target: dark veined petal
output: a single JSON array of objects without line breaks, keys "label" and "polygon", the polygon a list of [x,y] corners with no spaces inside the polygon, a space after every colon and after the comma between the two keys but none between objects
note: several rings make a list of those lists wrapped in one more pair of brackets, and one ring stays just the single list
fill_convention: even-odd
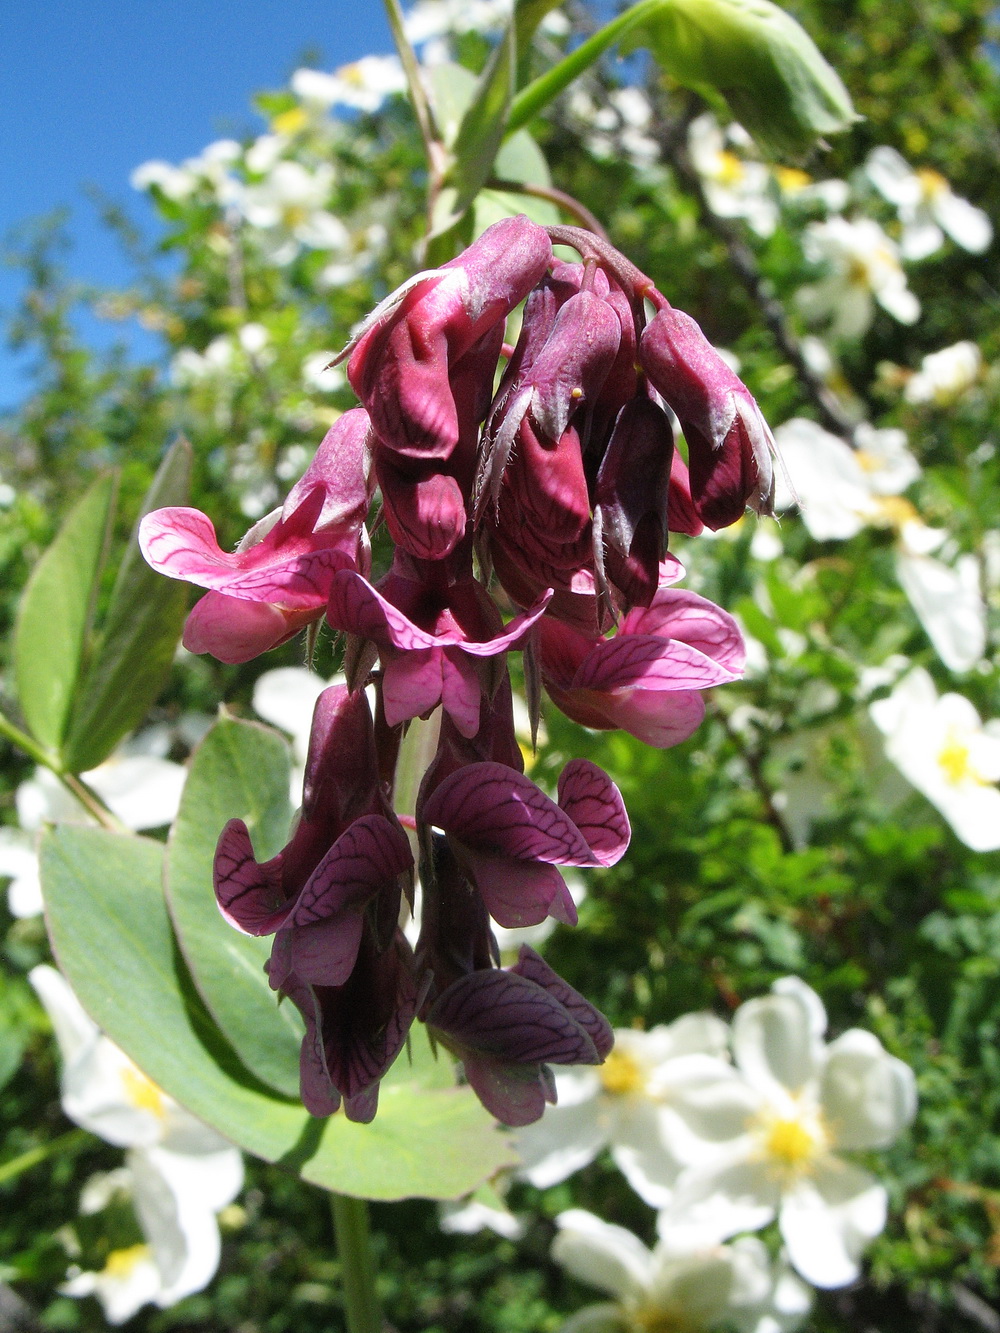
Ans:
[{"label": "dark veined petal", "polygon": [[578,992],[566,982],[529,945],[521,945],[518,961],[511,971],[532,980],[553,995],[589,1035],[602,1061],[610,1052],[614,1043],[613,1029],[607,1019]]},{"label": "dark veined petal", "polygon": [[631,835],[630,824],[620,792],[617,787],[599,767],[584,759],[574,759],[567,764],[561,773],[558,786],[559,803],[582,833],[599,864],[606,866],[614,865],[625,854]]},{"label": "dark veined petal", "polygon": [[235,819],[228,822],[219,838],[214,861],[214,878],[216,897],[221,912],[228,922],[244,933],[259,936],[273,933],[286,919],[290,907],[283,890],[280,857],[262,864],[255,859],[249,833],[243,821]]},{"label": "dark veined petal", "polygon": [[414,860],[406,834],[398,823],[378,814],[357,818],[335,842],[305,884],[288,919],[289,925],[306,926],[335,914],[344,908],[364,903],[380,889],[412,866]]}]

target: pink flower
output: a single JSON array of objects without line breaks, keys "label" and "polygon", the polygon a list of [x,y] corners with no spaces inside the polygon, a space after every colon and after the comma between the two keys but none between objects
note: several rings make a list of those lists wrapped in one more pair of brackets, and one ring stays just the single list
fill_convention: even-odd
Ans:
[{"label": "pink flower", "polygon": [[382,692],[386,721],[391,726],[430,712],[440,701],[462,736],[473,738],[479,730],[482,697],[490,682],[481,674],[484,661],[521,646],[550,599],[545,593],[533,607],[502,627],[496,608],[480,584],[469,576],[439,591],[402,572],[413,568],[400,556],[378,590],[353,570],[341,570],[331,582],[328,616],[331,625],[375,643],[383,664]]},{"label": "pink flower", "polygon": [[753,397],[737,375],[728,367],[690,316],[667,305],[663,297],[654,294],[662,306],[640,337],[639,359],[651,382],[679,418],[689,452],[690,482],[695,511],[702,522],[716,530],[739,520],[748,504],[758,512],[771,513],[774,488],[772,457],[775,452],[774,439]]},{"label": "pink flower", "polygon": [[546,615],[539,626],[543,680],[553,701],[573,720],[596,729],[622,728],[650,745],[665,748],[687,739],[701,723],[706,708],[700,690],[741,677],[746,656],[740,632],[732,617],[709,601],[687,590],[660,588],[649,608],[637,608],[625,616],[615,637],[593,640]]},{"label": "pink flower", "polygon": [[183,643],[191,652],[210,652],[224,662],[241,663],[279,644],[323,613],[334,573],[341,568],[368,564],[363,528],[371,497],[367,449],[370,422],[362,409],[346,412],[328,432],[308,469],[289,494],[283,507],[251,528],[234,554],[220,550],[212,522],[198,510],[179,507],[161,509],[147,515],[140,524],[139,541],[147,562],[161,573],[210,589],[188,618]]}]

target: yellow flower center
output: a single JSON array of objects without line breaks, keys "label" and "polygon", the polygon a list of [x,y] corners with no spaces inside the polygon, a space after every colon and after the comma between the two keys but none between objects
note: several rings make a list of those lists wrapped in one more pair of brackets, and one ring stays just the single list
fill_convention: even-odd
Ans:
[{"label": "yellow flower center", "polygon": [[977,770],[971,761],[971,751],[969,745],[959,736],[954,727],[949,727],[943,744],[937,755],[939,765],[949,783],[956,786],[969,781],[984,785],[989,785],[987,780]]},{"label": "yellow flower center", "polygon": [[271,121],[271,129],[278,134],[293,135],[305,127],[308,123],[308,116],[303,107],[295,107],[278,114]]},{"label": "yellow flower center", "polygon": [[949,191],[950,187],[946,178],[938,172],[930,168],[919,168],[916,173],[921,186],[924,198],[929,200],[937,197]]},{"label": "yellow flower center", "polygon": [[103,1270],[103,1275],[109,1278],[120,1280],[128,1278],[137,1266],[151,1255],[150,1247],[143,1243],[138,1243],[130,1247],[113,1251],[109,1254]]},{"label": "yellow flower center", "polygon": [[745,164],[733,153],[728,151],[721,151],[717,156],[716,162],[715,177],[720,184],[729,186],[739,184],[744,178],[746,174]]},{"label": "yellow flower center", "polygon": [[122,1069],[121,1078],[127,1100],[134,1108],[148,1111],[162,1120],[167,1112],[163,1093],[147,1076],[134,1066],[129,1066]]},{"label": "yellow flower center", "polygon": [[767,1133],[765,1141],[765,1150],[769,1156],[775,1159],[785,1166],[796,1167],[808,1162],[816,1154],[818,1146],[817,1139],[800,1121],[792,1119],[774,1121]]},{"label": "yellow flower center", "polygon": [[339,68],[335,74],[345,82],[352,85],[359,89],[365,89],[365,75],[360,62],[353,62]]},{"label": "yellow flower center", "polygon": [[642,1092],[646,1084],[646,1072],[630,1052],[614,1049],[599,1068],[598,1073],[603,1089],[611,1095],[624,1095]]},{"label": "yellow flower center", "polygon": [[795,193],[811,184],[811,178],[808,173],[800,169],[788,167],[777,167],[773,171],[781,189],[788,193]]},{"label": "yellow flower center", "polygon": [[696,1326],[683,1314],[675,1308],[671,1309],[652,1305],[642,1305],[633,1313],[633,1324],[642,1333],[692,1333]]},{"label": "yellow flower center", "polygon": [[887,496],[883,497],[872,497],[877,507],[878,516],[885,525],[900,529],[907,523],[919,518],[918,512],[911,502],[899,496]]}]

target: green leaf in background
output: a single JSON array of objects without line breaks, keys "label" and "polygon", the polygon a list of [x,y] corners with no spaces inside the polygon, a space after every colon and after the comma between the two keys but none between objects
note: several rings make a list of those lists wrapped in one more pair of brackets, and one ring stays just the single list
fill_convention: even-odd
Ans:
[{"label": "green leaf in background", "polygon": [[[107,614],[84,680],[78,692],[68,730],[64,759],[66,767],[75,774],[95,767],[108,757],[121,738],[140,723],[161,691],[169,674],[186,613],[188,599],[187,586],[156,573],[144,561],[137,542],[138,519],[118,572]],[[181,438],[167,452],[144,500],[141,517],[155,508],[185,504],[189,495],[192,457],[190,445]]]},{"label": "green leaf in background", "polygon": [[111,834],[102,830],[62,825],[48,831],[42,843],[42,881],[51,940],[60,965],[91,1018],[166,1092],[245,1150],[295,1171],[305,1179],[330,1190],[383,1201],[407,1197],[454,1198],[473,1190],[485,1179],[516,1160],[507,1141],[468,1089],[442,1085],[453,1076],[449,1064],[432,1062],[423,1032],[415,1032],[413,1066],[402,1055],[383,1084],[379,1113],[371,1125],[353,1125],[341,1115],[317,1122],[299,1106],[272,1096],[242,1065],[213,1022],[188,976],[173,936],[161,888],[163,846],[148,839]]},{"label": "green leaf in background", "polygon": [[299,1046],[304,1028],[297,1010],[290,1003],[279,1006],[262,968],[271,950],[271,939],[245,936],[226,923],[217,909],[213,888],[213,859],[218,838],[228,819],[242,818],[250,830],[258,857],[263,861],[278,851],[287,839],[290,825],[288,746],[276,732],[257,724],[224,717],[209,731],[192,758],[180,808],[170,836],[165,869],[167,901],[180,946],[202,999],[242,1062],[264,1082],[286,1096],[298,1098]]},{"label": "green leaf in background", "polygon": [[107,544],[117,479],[111,472],[97,479],[67,516],[56,537],[36,565],[22,595],[14,633],[13,656],[18,699],[28,729],[40,743],[58,753],[65,736],[78,679],[83,666],[98,580]]},{"label": "green leaf in background", "polygon": [[[475,199],[473,235],[477,237],[491,225],[502,218],[523,213],[539,225],[556,225],[563,220],[558,206],[549,200],[511,190],[483,188]],[[551,178],[544,155],[535,141],[525,129],[506,140],[496,157],[493,174],[498,180],[524,183],[545,187],[551,186]]]},{"label": "green leaf in background", "polygon": [[732,117],[740,122],[768,152],[800,156],[810,150],[821,135],[842,132],[858,119],[845,86],[801,26],[788,14],[768,0],[658,0],[645,2],[635,7],[646,14],[621,43],[623,51],[647,44],[662,67],[681,84],[698,92],[718,108],[721,98]]}]

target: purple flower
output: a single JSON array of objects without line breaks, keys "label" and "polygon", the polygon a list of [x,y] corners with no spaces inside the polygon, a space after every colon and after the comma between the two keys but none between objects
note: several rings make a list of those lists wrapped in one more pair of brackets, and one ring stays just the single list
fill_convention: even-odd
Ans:
[{"label": "purple flower", "polygon": [[564,713],[583,725],[599,729],[621,728],[651,745],[664,749],[688,738],[701,723],[705,710],[702,689],[741,678],[746,652],[734,618],[708,600],[686,590],[660,588],[649,608],[636,608],[625,617],[615,637],[593,640],[546,616],[539,625],[542,672],[548,693]]},{"label": "purple flower", "polygon": [[401,455],[422,459],[447,459],[467,427],[453,393],[455,377],[476,381],[480,390],[461,406],[487,409],[506,318],[542,276],[551,256],[551,245],[544,230],[522,216],[497,222],[460,256],[436,270],[420,274],[380,306],[368,320],[349,358],[348,379],[370,414],[375,431],[385,447]]},{"label": "purple flower", "polygon": [[640,337],[639,359],[651,382],[678,417],[688,446],[691,489],[695,511],[702,522],[716,530],[739,520],[748,504],[759,513],[771,513],[774,488],[772,458],[775,452],[774,439],[753,397],[735,373],[728,367],[690,316],[673,309],[660,297],[661,308]]},{"label": "purple flower", "polygon": [[363,525],[371,499],[367,447],[370,421],[362,409],[346,412],[326,435],[308,469],[289,494],[282,509],[262,520],[248,532],[234,554],[220,550],[213,523],[200,511],[182,507],[164,508],[148,514],[140,524],[139,541],[144,556],[153,569],[211,590],[188,617],[183,643],[191,652],[210,652],[224,662],[241,663],[279,644],[323,613],[334,573],[341,568],[368,564]]},{"label": "purple flower", "polygon": [[530,947],[522,946],[517,964],[509,970],[480,969],[459,978],[438,996],[425,1018],[432,1033],[462,1061],[466,1078],[485,1107],[503,1123],[521,1127],[541,1118],[546,1101],[555,1103],[555,1084],[547,1064],[601,1064],[613,1046],[613,1033],[605,1018],[562,979]]},{"label": "purple flower", "polygon": [[471,739],[479,729],[482,694],[494,692],[482,667],[487,661],[521,645],[549,602],[549,594],[543,594],[535,605],[503,627],[495,606],[479,583],[467,576],[439,590],[420,581],[412,564],[397,556],[395,567],[377,589],[354,571],[342,570],[332,579],[328,615],[332,626],[373,642],[378,648],[383,667],[382,695],[386,721],[390,727],[414,717],[428,714],[440,701],[462,735]]},{"label": "purple flower", "polygon": [[529,778],[496,762],[468,763],[437,784],[418,811],[418,820],[444,831],[462,869],[479,891],[492,917],[506,928],[538,924],[548,915],[571,925],[576,923],[576,908],[557,866],[613,866],[623,855],[630,839],[630,826],[619,790],[600,768],[586,760],[576,758],[564,767],[558,786],[558,804],[545,795]]}]

